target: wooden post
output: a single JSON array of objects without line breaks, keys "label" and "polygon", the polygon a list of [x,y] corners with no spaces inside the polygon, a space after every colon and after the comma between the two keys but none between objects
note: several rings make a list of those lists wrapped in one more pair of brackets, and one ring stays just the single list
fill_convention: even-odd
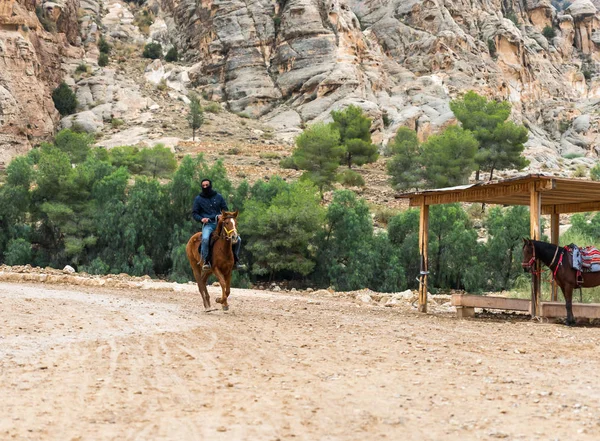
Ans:
[{"label": "wooden post", "polygon": [[426,313],[427,311],[427,278],[428,272],[428,228],[429,206],[425,204],[425,198],[423,198],[420,209],[419,243],[420,259],[419,290],[419,304],[418,311]]},{"label": "wooden post", "polygon": [[[551,244],[559,245],[559,213],[554,213],[550,215],[551,217]],[[556,283],[553,278],[552,284],[551,301],[558,301],[558,287]]]},{"label": "wooden post", "polygon": [[[541,210],[541,193],[536,188],[536,183],[533,181],[530,185],[530,235],[532,240],[540,240],[541,234],[540,224]],[[539,308],[541,280],[537,274],[540,274],[541,265],[538,260],[535,266],[535,270],[532,276],[532,287],[531,310],[532,316],[535,317],[538,315]]]}]

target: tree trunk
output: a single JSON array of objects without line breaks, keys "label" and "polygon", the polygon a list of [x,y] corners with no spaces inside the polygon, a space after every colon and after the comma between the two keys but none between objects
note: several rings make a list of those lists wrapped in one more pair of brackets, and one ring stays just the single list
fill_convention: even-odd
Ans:
[{"label": "tree trunk", "polygon": [[193,126],[193,140],[195,143],[195,134],[196,130]]},{"label": "tree trunk", "polygon": [[480,177],[480,169],[478,169],[476,170],[476,174],[475,178],[476,182],[478,182]]}]

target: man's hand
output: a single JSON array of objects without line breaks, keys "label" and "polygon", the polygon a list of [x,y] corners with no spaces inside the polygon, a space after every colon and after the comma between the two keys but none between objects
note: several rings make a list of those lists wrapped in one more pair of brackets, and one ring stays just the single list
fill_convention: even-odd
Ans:
[{"label": "man's hand", "polygon": [[202,218],[201,221],[204,225],[205,224],[209,222],[209,218]]}]

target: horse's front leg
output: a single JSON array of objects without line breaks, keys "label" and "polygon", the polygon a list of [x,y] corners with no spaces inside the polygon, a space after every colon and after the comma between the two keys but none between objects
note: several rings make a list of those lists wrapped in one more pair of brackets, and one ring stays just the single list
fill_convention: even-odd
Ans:
[{"label": "horse's front leg", "polygon": [[568,285],[567,284],[564,288],[560,288],[562,289],[566,304],[566,310],[567,314],[566,323],[567,326],[572,326],[576,324],[572,309],[572,299],[573,287]]},{"label": "horse's front leg", "polygon": [[221,298],[216,298],[215,301],[221,304],[224,311],[227,311],[229,308],[227,300],[228,294],[229,294],[228,289],[228,283],[224,275],[218,268],[214,268],[214,274],[217,278],[219,282],[220,286],[222,290],[222,294]]}]

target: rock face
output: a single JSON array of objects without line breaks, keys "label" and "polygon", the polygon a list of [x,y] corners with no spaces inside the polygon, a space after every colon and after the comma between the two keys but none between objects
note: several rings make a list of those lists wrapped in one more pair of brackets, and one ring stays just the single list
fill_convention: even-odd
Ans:
[{"label": "rock face", "polygon": [[[33,3],[19,0],[0,0],[0,166],[6,163],[14,154],[26,152],[35,140],[46,137],[54,132],[55,124],[59,116],[51,98],[51,90],[59,84],[62,79],[61,63],[64,58],[77,56],[78,50],[69,45],[69,39],[75,41],[77,29],[76,12],[78,4],[70,0],[59,6],[57,2],[52,8],[61,28],[67,33],[52,34],[45,31],[35,14]],[[70,14],[74,14],[71,20]]]},{"label": "rock face", "polygon": [[[470,89],[491,97],[510,100],[514,106],[513,118],[528,125],[531,131],[529,145],[563,151],[565,126],[599,98],[600,16],[592,0],[575,0],[565,11],[557,11],[548,0],[507,1],[503,0],[444,1],[430,0],[227,0],[160,0],[173,41],[189,61],[198,62],[189,73],[192,86],[202,88],[213,99],[223,101],[235,112],[244,112],[271,122],[278,131],[293,136],[306,122],[327,119],[331,110],[352,103],[363,107],[375,121],[375,140],[388,140],[400,125],[407,125],[417,129],[422,139],[454,121],[447,102]],[[597,141],[598,116],[593,118],[586,142],[589,147]],[[541,32],[551,26],[557,35],[546,38]],[[383,114],[391,124],[384,126]]]}]

